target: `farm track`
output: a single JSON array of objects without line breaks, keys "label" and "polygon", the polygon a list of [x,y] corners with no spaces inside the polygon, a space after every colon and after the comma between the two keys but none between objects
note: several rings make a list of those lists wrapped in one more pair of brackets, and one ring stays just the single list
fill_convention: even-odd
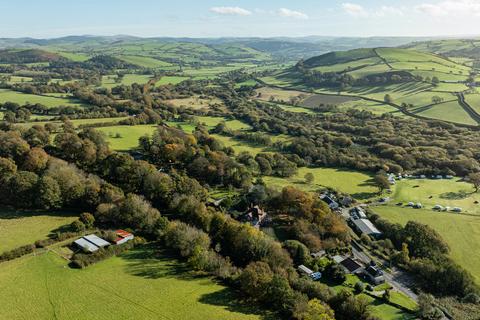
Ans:
[{"label": "farm track", "polygon": [[376,48],[374,48],[373,51],[378,58],[383,61],[385,65],[387,65],[391,70],[395,70],[394,69],[385,58],[381,56],[378,52]]},{"label": "farm track", "polygon": [[480,114],[471,107],[466,101],[463,93],[457,93],[458,101],[459,103],[462,107],[469,115],[470,117],[480,124]]}]

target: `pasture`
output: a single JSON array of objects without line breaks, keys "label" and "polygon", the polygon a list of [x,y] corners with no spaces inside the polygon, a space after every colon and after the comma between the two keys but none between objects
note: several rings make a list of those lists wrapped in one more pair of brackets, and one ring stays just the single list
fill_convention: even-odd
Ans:
[{"label": "pasture", "polygon": [[0,208],[0,253],[25,245],[32,244],[37,240],[45,239],[53,231],[65,225],[69,224],[78,218],[77,214],[66,212],[58,212],[22,211]]},{"label": "pasture", "polygon": [[315,95],[310,96],[301,101],[301,106],[310,107],[317,107],[321,105],[339,105],[347,102],[360,100],[359,98],[353,97],[344,96],[330,95],[315,94]]},{"label": "pasture", "polygon": [[117,126],[101,127],[95,129],[104,133],[109,144],[111,149],[118,151],[125,151],[137,148],[139,144],[139,138],[146,135],[151,136],[156,130],[157,126],[149,124],[150,125],[141,125],[131,126],[121,125]]},{"label": "pasture", "polygon": [[131,74],[125,74],[120,83],[116,81],[117,77],[116,75],[110,75],[102,76],[102,84],[101,86],[105,88],[112,88],[121,85],[125,85],[129,86],[135,83],[140,84],[145,84],[149,82],[153,76],[149,75]]},{"label": "pasture", "polygon": [[158,249],[147,247],[142,247],[98,263],[83,270],[67,268],[67,262],[53,251],[45,252],[35,256],[31,255],[0,264],[0,281],[4,289],[0,294],[0,298],[3,302],[0,307],[0,319],[76,319],[80,320],[105,319],[207,319],[244,320],[267,319],[268,315],[261,313],[255,306],[243,304],[230,289],[215,283],[211,278],[205,277],[190,273],[187,266],[168,256]]},{"label": "pasture", "polygon": [[427,208],[430,209],[436,205],[455,207],[462,207],[463,213],[480,216],[480,204],[474,203],[480,200],[480,193],[476,193],[472,184],[463,181],[457,178],[449,180],[445,179],[440,180],[434,179],[406,179],[398,181],[394,187],[393,185],[392,201],[406,203],[410,202],[421,203]]},{"label": "pasture", "polygon": [[175,85],[189,79],[189,77],[179,76],[162,76],[155,84],[155,86],[168,85]]},{"label": "pasture", "polygon": [[172,65],[169,63],[161,60],[146,56],[134,55],[119,55],[118,58],[130,64],[146,68],[162,68],[169,67]]},{"label": "pasture", "polygon": [[410,111],[416,114],[429,118],[443,120],[461,124],[478,125],[478,122],[473,119],[463,108],[456,100],[454,101],[446,102],[430,106],[415,108],[411,109]]},{"label": "pasture", "polygon": [[0,103],[9,102],[17,103],[21,105],[24,105],[28,103],[34,104],[39,103],[48,107],[69,106],[80,107],[85,106],[77,100],[70,98],[63,98],[48,96],[43,96],[23,93],[6,89],[0,89]]},{"label": "pasture", "polygon": [[222,100],[219,99],[214,97],[206,98],[201,98],[197,95],[198,96],[191,96],[193,97],[175,99],[167,100],[164,102],[170,103],[175,106],[178,107],[182,107],[194,109],[202,109],[206,108],[208,109],[210,105],[217,104],[222,104]]},{"label": "pasture", "polygon": [[410,221],[416,221],[428,225],[437,231],[448,244],[451,250],[450,253],[451,258],[471,273],[474,277],[476,282],[480,285],[480,250],[477,245],[480,243],[480,216],[476,215],[457,214],[442,212],[437,212],[426,209],[413,209],[390,205],[384,206],[371,207],[373,211],[382,217],[394,223],[399,223],[403,225]]},{"label": "pasture", "polygon": [[[297,174],[290,178],[268,177],[264,177],[264,181],[268,186],[280,188],[290,185],[306,191],[314,191],[323,188],[331,188],[343,192],[351,194],[355,198],[359,200],[364,200],[376,196],[378,193],[378,188],[373,185],[371,181],[372,177],[365,173],[355,171],[331,168],[299,168]],[[308,173],[312,173],[314,176],[314,180],[312,184],[306,184],[304,176]]]}]

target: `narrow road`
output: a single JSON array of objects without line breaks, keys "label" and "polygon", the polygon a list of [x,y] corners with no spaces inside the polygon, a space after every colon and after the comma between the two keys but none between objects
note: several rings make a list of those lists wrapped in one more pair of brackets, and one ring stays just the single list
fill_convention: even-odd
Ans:
[{"label": "narrow road", "polygon": [[[392,285],[393,288],[411,298],[416,302],[418,302],[418,295],[416,294],[410,289],[415,283],[411,276],[406,273],[406,272],[395,267],[392,267],[390,272],[382,269],[386,282]],[[372,259],[367,250],[355,241],[351,242],[352,253],[355,258],[360,261],[366,265],[370,263]],[[345,219],[349,219],[349,209],[342,208],[342,215]],[[382,264],[386,264],[385,260],[380,262],[382,262]],[[376,258],[374,259],[381,260],[377,258]]]}]

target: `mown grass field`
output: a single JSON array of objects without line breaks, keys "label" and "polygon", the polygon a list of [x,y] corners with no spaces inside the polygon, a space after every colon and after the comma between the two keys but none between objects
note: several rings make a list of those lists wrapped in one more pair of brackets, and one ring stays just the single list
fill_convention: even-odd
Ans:
[{"label": "mown grass field", "polygon": [[[268,186],[282,188],[288,185],[292,185],[302,190],[311,191],[326,187],[348,193],[357,199],[362,200],[373,197],[378,194],[378,188],[373,185],[371,181],[372,177],[367,174],[355,171],[330,168],[299,168],[298,172],[295,176],[288,178],[268,177],[264,177],[264,180]],[[312,173],[314,176],[314,180],[312,184],[306,184],[304,176],[308,173]]]},{"label": "mown grass field", "polygon": [[[95,128],[97,130],[104,133],[109,144],[111,149],[118,151],[125,151],[137,148],[139,143],[139,138],[145,135],[151,136],[154,132],[156,130],[157,126],[149,124],[150,125],[123,126],[125,125],[114,126],[104,127]],[[115,136],[119,135],[119,137]]]},{"label": "mown grass field", "polygon": [[0,103],[9,102],[13,102],[22,105],[29,103],[33,104],[38,103],[45,105],[47,107],[69,106],[82,107],[85,105],[74,99],[54,97],[50,96],[43,96],[23,93],[6,89],[0,89]]},{"label": "mown grass field", "polygon": [[411,209],[391,205],[385,206],[372,207],[373,211],[392,222],[396,223],[405,224],[409,221],[416,221],[430,226],[437,231],[448,244],[451,250],[450,255],[452,259],[471,273],[474,277],[476,282],[480,285],[480,250],[478,246],[480,242],[480,217],[471,215],[437,212],[426,209]]},{"label": "mown grass field", "polygon": [[78,218],[78,214],[68,213],[32,212],[33,211],[18,211],[4,208],[0,208],[0,253],[25,245],[32,244],[37,240],[45,239],[52,231],[70,223]]},{"label": "mown grass field", "polygon": [[153,249],[140,248],[95,264],[83,270],[69,268],[66,261],[53,252],[44,253],[36,256],[32,255],[0,264],[0,282],[2,283],[0,313],[0,319],[59,319],[93,320],[108,319],[190,319],[194,320],[207,319],[243,320],[268,319],[268,315],[263,314],[253,306],[242,304],[231,290],[215,283],[209,278],[194,275],[190,273],[186,265]]}]

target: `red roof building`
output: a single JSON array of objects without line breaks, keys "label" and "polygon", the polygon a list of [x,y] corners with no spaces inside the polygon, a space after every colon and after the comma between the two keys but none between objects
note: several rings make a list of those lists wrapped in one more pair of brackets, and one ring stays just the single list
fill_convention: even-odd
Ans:
[{"label": "red roof building", "polygon": [[115,241],[116,244],[119,245],[127,242],[133,239],[134,237],[134,235],[124,230],[116,230],[115,232],[118,237]]}]

